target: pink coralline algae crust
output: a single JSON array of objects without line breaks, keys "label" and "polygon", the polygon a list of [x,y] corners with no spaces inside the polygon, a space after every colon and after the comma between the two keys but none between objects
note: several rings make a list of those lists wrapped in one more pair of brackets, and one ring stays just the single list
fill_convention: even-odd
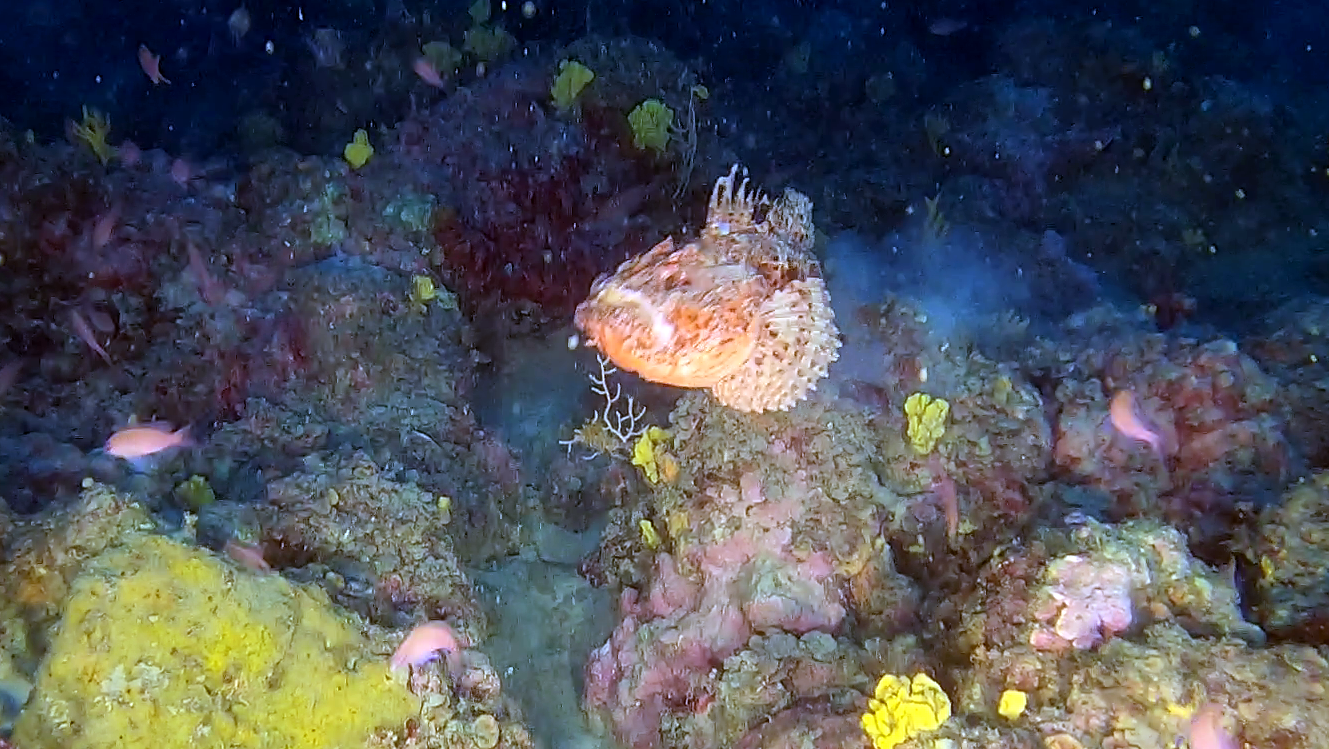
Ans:
[{"label": "pink coralline algae crust", "polygon": [[737,489],[727,486],[708,498],[729,509],[741,525],[725,538],[685,550],[683,564],[667,553],[657,556],[650,586],[643,597],[628,588],[622,598],[623,618],[608,642],[593,653],[587,666],[586,705],[608,711],[620,740],[635,749],[660,746],[662,722],[668,713],[704,713],[714,698],[715,666],[745,646],[752,634],[774,631],[797,633],[833,629],[843,621],[847,609],[835,581],[833,560],[827,552],[797,553],[793,547],[793,521],[806,513],[806,505],[793,489],[780,498],[767,498],[756,475],[744,474]]},{"label": "pink coralline algae crust", "polygon": [[743,737],[733,749],[800,749],[804,747],[841,747],[848,749],[867,746],[858,711],[837,712],[824,705],[814,705],[788,709],[774,716],[770,720]]},{"label": "pink coralline algae crust", "polygon": [[1049,601],[1035,613],[1035,618],[1045,625],[1034,628],[1029,641],[1036,649],[1057,651],[1072,647],[1078,649],[1092,648],[1107,638],[1129,629],[1133,620],[1133,575],[1126,567],[1115,563],[1088,560],[1078,556],[1067,556],[1053,563],[1048,571],[1052,584]]},{"label": "pink coralline algae crust", "polygon": [[832,637],[851,620],[877,637],[890,638],[915,617],[919,593],[896,571],[879,531],[893,494],[883,488],[867,459],[875,439],[862,416],[812,399],[785,413],[768,414],[759,419],[719,405],[708,394],[694,393],[683,397],[670,417],[671,451],[681,469],[674,481],[655,484],[641,509],[662,537],[659,551],[645,552],[635,521],[609,529],[607,536],[632,534],[633,543],[611,538],[602,549],[642,548],[642,580],[623,594],[620,621],[609,640],[589,657],[583,707],[625,746],[633,748],[732,749],[744,736],[782,710],[824,699],[850,700],[867,681],[855,644]]}]

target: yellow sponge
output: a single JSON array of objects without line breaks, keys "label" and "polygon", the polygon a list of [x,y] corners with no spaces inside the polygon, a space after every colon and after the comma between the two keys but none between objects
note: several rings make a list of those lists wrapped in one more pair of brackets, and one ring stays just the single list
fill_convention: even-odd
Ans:
[{"label": "yellow sponge", "polygon": [[633,465],[639,467],[649,482],[655,484],[663,480],[667,483],[672,483],[679,473],[679,467],[675,458],[666,451],[671,438],[670,433],[660,427],[652,426],[647,429],[635,443],[631,461]]},{"label": "yellow sponge", "polygon": [[420,702],[388,668],[385,659],[372,653],[357,621],[337,611],[320,591],[309,592],[275,575],[260,576],[228,565],[209,553],[159,536],[142,534],[88,562],[73,583],[37,676],[33,697],[17,723],[13,742],[28,749],[111,749],[115,747],[152,747],[160,749],[224,746],[234,749],[306,749],[363,746],[377,728],[398,729],[419,712]]},{"label": "yellow sponge", "polygon": [[644,101],[631,111],[628,116],[629,123],[633,133],[635,146],[640,149],[653,151],[661,155],[666,149],[669,141],[674,118],[674,111],[660,100],[651,98]]},{"label": "yellow sponge", "polygon": [[888,674],[882,677],[876,687],[873,698],[868,701],[868,711],[862,715],[862,724],[875,749],[892,749],[902,742],[919,734],[937,729],[950,717],[951,706],[948,697],[938,684],[926,675],[921,673],[911,678]]},{"label": "yellow sponge", "polygon": [[1001,694],[997,708],[998,714],[1009,720],[1014,720],[1023,714],[1027,706],[1028,698],[1026,693],[1020,690],[1008,689]]},{"label": "yellow sponge", "polygon": [[925,456],[934,449],[937,442],[944,433],[950,405],[946,400],[933,397],[923,393],[914,393],[907,398],[904,405],[904,411],[907,418],[906,435],[916,452]]},{"label": "yellow sponge", "polygon": [[343,156],[352,169],[358,170],[366,164],[374,154],[375,150],[369,141],[367,132],[363,129],[358,129],[354,134],[352,141],[348,142],[343,149]]},{"label": "yellow sponge", "polygon": [[584,88],[595,78],[595,73],[579,62],[572,60],[565,60],[559,64],[559,73],[551,86],[551,97],[556,107],[560,110],[567,110],[574,105]]}]

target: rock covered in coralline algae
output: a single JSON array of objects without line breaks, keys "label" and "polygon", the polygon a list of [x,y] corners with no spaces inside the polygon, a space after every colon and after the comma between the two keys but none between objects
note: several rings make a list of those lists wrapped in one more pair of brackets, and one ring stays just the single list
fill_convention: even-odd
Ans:
[{"label": "rock covered in coralline algae", "polygon": [[[730,746],[755,725],[796,702],[838,694],[867,679],[859,672],[857,649],[832,637],[850,611],[888,632],[909,618],[917,597],[912,587],[893,571],[887,550],[875,538],[883,505],[894,498],[879,485],[864,458],[871,435],[856,417],[811,403],[787,413],[755,417],[716,404],[703,394],[686,397],[673,416],[673,451],[682,469],[675,483],[657,483],[651,510],[662,540],[644,587],[623,591],[621,621],[608,642],[594,652],[588,662],[585,701],[591,714],[608,725],[619,740],[636,749],[665,746],[705,749]],[[748,671],[776,675],[768,680],[746,680]],[[787,640],[798,647],[774,647]]]}]

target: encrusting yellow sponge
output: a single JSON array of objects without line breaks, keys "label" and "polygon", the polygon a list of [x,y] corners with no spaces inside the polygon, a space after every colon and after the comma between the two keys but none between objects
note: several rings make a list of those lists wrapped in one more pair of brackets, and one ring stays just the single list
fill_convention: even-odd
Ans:
[{"label": "encrusting yellow sponge", "polygon": [[420,714],[421,702],[365,637],[361,620],[334,607],[322,590],[294,585],[277,574],[259,575],[235,567],[207,551],[161,536],[136,532],[82,565],[62,604],[63,618],[47,643],[48,650],[37,671],[33,696],[15,726],[14,743],[27,749],[117,749],[124,746],[164,749],[223,746],[233,749],[320,749],[365,746],[378,730],[395,731]]},{"label": "encrusting yellow sponge", "polygon": [[651,426],[644,432],[634,445],[631,463],[641,469],[644,475],[651,484],[655,484],[663,480],[667,483],[672,483],[679,473],[678,462],[665,450],[670,439],[670,433],[658,426]]},{"label": "encrusting yellow sponge", "polygon": [[1021,690],[1007,689],[1000,696],[997,710],[998,714],[1009,720],[1014,720],[1023,714],[1027,706],[1027,694]]},{"label": "encrusting yellow sponge", "polygon": [[639,149],[652,151],[661,155],[667,147],[674,118],[674,110],[658,99],[648,99],[642,102],[629,113],[628,120],[633,133],[634,145]]},{"label": "encrusting yellow sponge", "polygon": [[914,393],[907,398],[904,405],[904,411],[907,419],[906,436],[917,453],[925,455],[931,452],[944,433],[950,405],[946,400],[933,397],[923,393]]},{"label": "encrusting yellow sponge", "polygon": [[595,73],[579,62],[572,60],[565,60],[559,64],[559,72],[551,86],[550,96],[558,110],[568,110],[575,104],[583,90],[595,77]]},{"label": "encrusting yellow sponge", "polygon": [[868,710],[861,718],[863,727],[876,749],[892,749],[902,742],[919,734],[939,728],[950,716],[951,708],[949,698],[937,683],[921,672],[912,678],[888,674],[883,676],[876,686],[874,696],[868,702]]},{"label": "encrusting yellow sponge", "polygon": [[348,142],[343,149],[343,156],[352,169],[358,170],[366,164],[374,154],[375,150],[369,141],[367,132],[363,129],[358,129],[354,134],[352,141]]}]

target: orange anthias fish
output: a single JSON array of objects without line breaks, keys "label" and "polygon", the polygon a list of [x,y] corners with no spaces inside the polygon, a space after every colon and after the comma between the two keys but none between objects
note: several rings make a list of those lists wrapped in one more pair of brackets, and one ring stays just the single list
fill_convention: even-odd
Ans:
[{"label": "orange anthias fish", "polygon": [[92,242],[94,249],[102,249],[107,245],[114,234],[119,217],[120,209],[118,204],[95,221],[92,237]]},{"label": "orange anthias fish", "polygon": [[422,81],[431,86],[437,88],[444,88],[445,84],[436,66],[424,57],[418,57],[413,66],[413,70]]},{"label": "orange anthias fish", "polygon": [[1165,456],[1163,435],[1156,427],[1148,423],[1140,411],[1134,393],[1129,390],[1121,390],[1114,394],[1110,404],[1109,413],[1110,422],[1117,431],[1134,440],[1148,444],[1162,461]]},{"label": "orange anthias fish", "polygon": [[167,79],[161,74],[159,65],[160,61],[160,55],[155,55],[148,49],[146,45],[140,45],[138,52],[138,61],[143,71],[154,85],[165,83],[170,84],[170,80]]},{"label": "orange anthias fish", "polygon": [[931,21],[928,25],[929,33],[938,36],[949,36],[965,29],[968,27],[968,22],[964,20],[948,17],[943,17]]},{"label": "orange anthias fish", "polygon": [[1217,705],[1210,703],[1201,707],[1192,718],[1187,728],[1187,739],[1191,749],[1240,749],[1237,740],[1224,724],[1223,710]]},{"label": "orange anthias fish", "polygon": [[774,201],[752,190],[734,167],[713,189],[705,226],[697,240],[677,249],[670,237],[642,255],[623,263],[613,275],[597,278],[586,301],[578,306],[575,320],[590,342],[617,365],[650,381],[681,387],[708,388],[721,403],[741,411],[786,410],[809,395],[837,357],[840,340],[819,266],[812,254],[811,200],[791,189]]},{"label": "orange anthias fish", "polygon": [[232,559],[246,568],[258,572],[268,572],[272,569],[265,559],[262,545],[244,543],[233,539],[228,539],[224,546],[224,552]]},{"label": "orange anthias fish", "polygon": [[954,481],[946,470],[940,458],[934,452],[931,457],[929,465],[933,477],[932,486],[932,491],[942,510],[945,518],[948,540],[953,543],[958,535],[960,520],[960,512],[958,491]]},{"label": "orange anthias fish", "polygon": [[127,427],[117,431],[109,437],[104,447],[107,454],[124,459],[138,466],[144,465],[148,458],[174,448],[191,445],[188,433],[188,427],[173,431],[171,425],[159,422]]},{"label": "orange anthias fish", "polygon": [[186,238],[187,255],[189,259],[188,267],[190,272],[194,275],[202,297],[209,305],[216,305],[225,299],[226,292],[220,283],[216,281],[208,270],[208,266],[193,243]]},{"label": "orange anthias fish", "polygon": [[440,651],[449,657],[459,651],[459,642],[453,630],[445,622],[433,621],[419,626],[412,630],[391,657],[391,667],[397,669],[412,665],[421,665],[435,658]]},{"label": "orange anthias fish", "polygon": [[77,336],[108,364],[113,363],[107,352],[97,340],[91,327],[83,316],[78,310],[70,310],[70,316],[71,324]]}]

